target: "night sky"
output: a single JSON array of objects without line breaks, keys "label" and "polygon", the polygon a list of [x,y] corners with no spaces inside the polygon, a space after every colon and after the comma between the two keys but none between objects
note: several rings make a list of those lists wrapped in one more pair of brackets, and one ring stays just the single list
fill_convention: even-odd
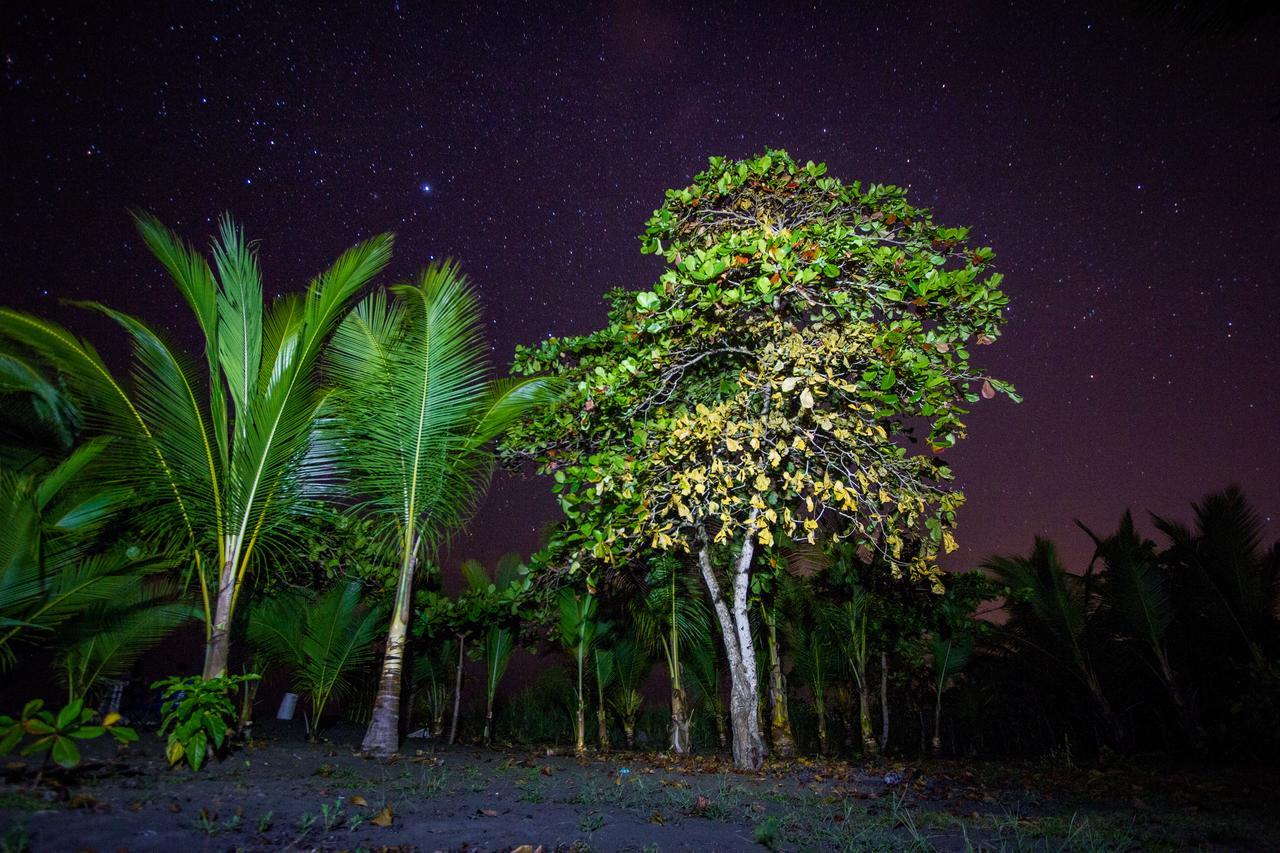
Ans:
[{"label": "night sky", "polygon": [[[904,185],[946,225],[968,225],[997,251],[1012,305],[1005,336],[980,356],[1027,397],[1020,407],[1002,399],[977,405],[968,439],[949,455],[970,499],[960,518],[958,568],[995,551],[1026,550],[1035,531],[1057,536],[1078,566],[1089,551],[1072,518],[1107,529],[1126,506],[1186,518],[1190,501],[1230,482],[1241,483],[1279,536],[1280,294],[1274,264],[1280,245],[1280,44],[1274,25],[1207,42],[1151,17],[1048,3],[1037,17],[992,4],[945,2],[860,10],[781,3],[691,13],[631,0],[560,13],[458,4],[369,3],[347,10],[288,12],[236,3],[102,4],[90,15],[13,2],[0,11],[3,300],[85,331],[116,364],[124,356],[115,331],[58,299],[92,297],[133,312],[195,345],[195,322],[132,231],[125,207],[142,206],[202,244],[225,209],[259,239],[268,295],[298,288],[355,240],[386,229],[398,234],[392,275],[404,279],[433,257],[456,256],[483,292],[497,362],[505,369],[516,343],[595,329],[605,320],[601,295],[612,286],[648,287],[661,261],[640,254],[637,236],[666,187],[685,185],[713,153],[737,158],[781,146],[798,159],[826,161],[835,177]],[[484,557],[530,548],[557,511],[545,482],[499,479],[458,552]]]}]

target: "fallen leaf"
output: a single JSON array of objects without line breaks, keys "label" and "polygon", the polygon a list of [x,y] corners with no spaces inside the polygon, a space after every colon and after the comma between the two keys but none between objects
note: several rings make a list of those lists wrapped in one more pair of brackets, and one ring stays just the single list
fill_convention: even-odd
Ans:
[{"label": "fallen leaf", "polygon": [[384,827],[388,827],[392,825],[393,821],[393,812],[389,806],[384,806],[369,822],[377,826]]},{"label": "fallen leaf", "polygon": [[649,821],[654,824],[658,825],[662,825],[664,821],[662,814],[656,810],[650,815]]},{"label": "fallen leaf", "polygon": [[168,810],[172,813],[179,813],[182,809],[181,803],[176,802],[171,802],[168,806]]},{"label": "fallen leaf", "polygon": [[141,811],[144,806],[143,802],[140,800],[135,800],[127,805],[128,810],[133,812],[137,812]]},{"label": "fallen leaf", "polygon": [[546,776],[550,776],[552,773],[552,768],[548,765],[543,765],[540,769],[541,775]]},{"label": "fallen leaf", "polygon": [[498,811],[494,809],[485,808],[479,810],[480,814],[490,817],[494,817],[498,816]]},{"label": "fallen leaf", "polygon": [[368,806],[368,802],[361,795],[354,795],[347,798],[348,805],[363,807]]}]

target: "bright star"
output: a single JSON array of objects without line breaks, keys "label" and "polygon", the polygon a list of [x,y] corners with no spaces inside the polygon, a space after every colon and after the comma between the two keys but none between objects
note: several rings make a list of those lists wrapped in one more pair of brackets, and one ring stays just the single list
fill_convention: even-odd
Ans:
[{"label": "bright star", "polygon": [[424,194],[430,194],[432,191],[432,187],[428,182],[424,182],[419,185],[419,190]]}]

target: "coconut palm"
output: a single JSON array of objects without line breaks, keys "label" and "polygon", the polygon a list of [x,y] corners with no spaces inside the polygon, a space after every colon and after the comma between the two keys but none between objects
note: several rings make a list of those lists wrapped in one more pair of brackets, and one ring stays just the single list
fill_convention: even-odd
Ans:
[{"label": "coconut palm", "polygon": [[516,418],[552,398],[551,388],[542,380],[491,381],[487,347],[481,326],[478,300],[455,263],[433,263],[412,283],[377,292],[362,302],[339,327],[328,350],[327,369],[336,386],[313,456],[340,471],[348,494],[363,496],[357,509],[380,520],[398,563],[398,578],[377,696],[363,748],[371,754],[390,754],[398,749],[400,697],[404,652],[416,571],[423,558],[463,523],[475,507],[492,468],[492,441]]},{"label": "coconut palm", "polygon": [[709,637],[711,628],[701,586],[684,568],[682,561],[674,555],[666,554],[654,558],[636,596],[632,598],[630,611],[638,640],[653,653],[661,652],[661,659],[666,668],[671,691],[671,725],[669,745],[673,752],[681,754],[691,751],[690,718],[692,707],[686,689],[684,673],[688,647]]},{"label": "coconut palm", "polygon": [[687,657],[685,669],[702,707],[711,717],[716,733],[718,745],[722,749],[729,747],[729,737],[727,721],[728,709],[723,697],[723,678],[722,659],[719,645],[709,635],[702,639],[686,644]]},{"label": "coconut palm", "polygon": [[325,344],[362,287],[388,262],[392,242],[389,235],[378,236],[347,251],[300,296],[284,296],[265,308],[256,252],[228,216],[222,219],[211,262],[148,214],[134,216],[145,243],[166,270],[194,315],[205,342],[203,370],[139,319],[93,302],[85,304],[121,325],[134,346],[134,365],[129,384],[116,378],[92,346],[56,324],[11,309],[0,309],[0,336],[39,354],[65,383],[89,430],[116,436],[107,482],[128,484],[141,521],[153,532],[182,542],[200,590],[206,628],[205,678],[220,677],[227,671],[232,621],[243,584],[257,558],[275,547],[288,547],[290,523],[306,510],[308,482],[324,472],[325,457],[305,453],[324,394],[315,371]]},{"label": "coconut palm", "polygon": [[79,618],[59,631],[55,667],[59,679],[67,689],[68,702],[87,698],[104,679],[116,678],[126,674],[142,654],[155,647],[180,626],[198,617],[198,610],[180,599],[180,587],[171,580],[163,578],[137,578],[131,586],[120,591],[109,600],[95,603]]},{"label": "coconut palm", "polygon": [[1104,691],[1092,658],[1092,571],[1080,576],[1068,573],[1061,564],[1054,544],[1046,538],[1036,536],[1031,555],[993,556],[983,563],[983,569],[1010,589],[1013,599],[1008,608],[1011,615],[1005,631],[1014,644],[1033,651],[1072,674],[1086,689],[1109,742],[1116,747],[1123,738],[1123,729]]},{"label": "coconut palm", "polygon": [[386,609],[380,606],[369,608],[361,605],[362,587],[357,580],[333,587],[318,595],[308,592],[289,592],[258,602],[250,612],[247,634],[249,642],[267,661],[287,668],[293,689],[308,697],[312,715],[308,733],[313,740],[317,738],[327,704],[331,698],[350,696],[353,689],[352,675],[375,660],[374,643],[380,632]]}]

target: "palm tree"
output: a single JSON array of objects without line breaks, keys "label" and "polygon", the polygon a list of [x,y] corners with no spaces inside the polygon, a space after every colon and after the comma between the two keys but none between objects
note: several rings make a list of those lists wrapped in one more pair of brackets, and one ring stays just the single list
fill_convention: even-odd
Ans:
[{"label": "palm tree", "polygon": [[1267,641],[1274,639],[1276,613],[1280,602],[1280,542],[1268,549],[1262,544],[1263,522],[1240,489],[1232,485],[1222,492],[1209,495],[1199,504],[1193,504],[1195,528],[1154,516],[1156,527],[1170,539],[1170,547],[1164,556],[1183,589],[1187,609],[1203,621],[1222,628],[1235,637],[1254,665],[1264,669],[1267,661]]},{"label": "palm tree", "polygon": [[826,755],[829,751],[826,698],[836,660],[837,652],[827,628],[831,623],[831,615],[826,612],[828,606],[817,598],[810,585],[795,578],[784,583],[780,592],[783,615],[782,630],[791,654],[794,671],[811,695],[817,722],[820,754]]},{"label": "palm tree", "polygon": [[85,304],[120,324],[134,345],[133,387],[117,380],[92,346],[55,324],[11,309],[0,309],[0,335],[39,354],[64,380],[89,429],[116,436],[108,482],[128,485],[149,529],[179,540],[191,557],[205,616],[206,633],[205,678],[226,675],[232,622],[241,588],[256,558],[274,547],[288,547],[290,525],[307,507],[307,483],[325,472],[326,459],[306,453],[323,395],[316,368],[325,344],[361,289],[390,259],[391,236],[377,236],[345,252],[329,270],[314,279],[304,295],[279,298],[265,311],[256,251],[227,216],[212,247],[213,264],[148,214],[134,215],[146,245],[165,268],[195,316],[205,342],[204,373],[141,320],[96,303]]},{"label": "palm tree", "polygon": [[573,661],[576,668],[575,752],[580,755],[586,752],[585,731],[585,666],[588,656],[596,641],[599,625],[596,619],[598,608],[598,599],[590,593],[581,595],[566,587],[558,596],[559,620],[559,636],[563,648]]},{"label": "palm tree", "polygon": [[609,702],[622,727],[627,748],[634,748],[636,720],[643,703],[642,687],[652,667],[652,660],[645,646],[630,636],[625,636],[615,641],[610,651],[614,687],[609,698]]},{"label": "palm tree", "polygon": [[1030,556],[994,556],[983,563],[983,569],[1009,588],[1013,598],[1009,608],[1011,617],[1006,629],[1015,644],[1031,649],[1074,675],[1086,689],[1096,712],[1103,725],[1107,740],[1115,747],[1123,740],[1123,729],[1103,689],[1091,657],[1092,571],[1080,576],[1068,573],[1062,566],[1053,542],[1037,536]]},{"label": "palm tree", "polygon": [[1126,510],[1115,533],[1105,538],[1098,536],[1082,523],[1076,522],[1094,541],[1096,548],[1094,560],[1101,560],[1104,570],[1099,590],[1101,600],[1125,637],[1137,642],[1144,649],[1146,660],[1162,683],[1177,714],[1179,724],[1191,744],[1199,750],[1203,745],[1204,733],[1174,671],[1169,655],[1168,636],[1176,614],[1170,583],[1159,562],[1154,543],[1141,537],[1136,531],[1131,513]]},{"label": "palm tree", "polygon": [[666,668],[671,691],[671,725],[669,745],[673,753],[684,754],[691,750],[690,729],[691,706],[684,682],[685,657],[681,647],[701,642],[710,635],[709,615],[703,602],[703,592],[695,579],[682,571],[683,563],[675,555],[665,554],[654,558],[637,595],[632,598],[631,615],[638,639],[651,651],[659,651]]},{"label": "palm tree", "polygon": [[609,736],[606,694],[615,682],[617,677],[616,664],[612,649],[604,649],[597,646],[592,652],[597,699],[596,713],[597,719],[597,737],[599,750],[604,753],[611,751],[611,741]]},{"label": "palm tree", "polygon": [[[0,670],[14,664],[17,645],[62,639],[60,668],[74,697],[92,686],[93,674],[106,675],[116,670],[125,650],[120,648],[105,656],[112,639],[105,634],[111,629],[120,630],[130,614],[164,599],[165,589],[148,583],[154,576],[175,566],[172,557],[150,554],[137,547],[114,544],[102,550],[97,544],[105,528],[127,502],[120,490],[87,487],[82,483],[84,471],[97,462],[112,441],[99,437],[76,448],[60,463],[41,475],[0,470],[0,587]],[[95,625],[104,644],[92,649]],[[139,644],[146,634],[136,624]]]},{"label": "palm tree", "polygon": [[517,628],[511,615],[508,602],[518,586],[524,569],[520,555],[512,553],[499,558],[492,578],[484,565],[475,560],[466,560],[461,565],[461,571],[468,584],[476,621],[482,622],[483,640],[480,649],[486,671],[486,712],[483,739],[485,746],[491,742],[494,705],[497,689],[504,675],[514,648]]},{"label": "palm tree", "polygon": [[930,639],[931,661],[935,691],[933,721],[933,730],[930,742],[930,751],[935,756],[940,755],[942,750],[941,723],[942,695],[951,679],[965,668],[973,650],[972,638],[935,634]]},{"label": "palm tree", "polygon": [[877,756],[879,745],[874,733],[871,716],[870,649],[869,643],[872,596],[868,590],[858,585],[852,585],[842,603],[822,611],[828,622],[828,631],[835,639],[845,667],[853,679],[858,699],[858,730],[864,756]]},{"label": "palm tree", "polygon": [[327,368],[336,385],[315,455],[343,473],[349,494],[362,496],[361,510],[381,520],[395,551],[399,572],[377,696],[363,747],[369,754],[393,754],[399,746],[399,715],[403,660],[415,575],[421,560],[471,515],[492,469],[491,442],[515,419],[554,396],[544,380],[492,381],[477,298],[455,263],[445,262],[428,266],[415,283],[399,285],[365,299],[340,326],[329,349]]},{"label": "palm tree", "polygon": [[374,647],[386,610],[382,607],[367,608],[361,605],[362,587],[357,580],[335,586],[321,594],[287,593],[259,602],[250,613],[247,639],[267,661],[288,668],[293,688],[308,697],[312,715],[308,736],[317,740],[329,698],[352,695],[351,675],[369,664],[375,658]]},{"label": "palm tree", "polygon": [[727,722],[728,709],[723,698],[723,683],[720,650],[714,639],[708,636],[687,644],[688,656],[686,668],[691,681],[699,696],[701,703],[712,719],[719,747],[725,750],[729,745],[729,734]]},{"label": "palm tree", "polygon": [[129,588],[121,590],[109,600],[94,603],[81,617],[60,630],[55,664],[59,678],[67,688],[68,702],[87,698],[102,681],[124,675],[141,656],[169,636],[175,629],[198,616],[197,610],[179,599],[179,585],[166,578],[137,578]]}]

